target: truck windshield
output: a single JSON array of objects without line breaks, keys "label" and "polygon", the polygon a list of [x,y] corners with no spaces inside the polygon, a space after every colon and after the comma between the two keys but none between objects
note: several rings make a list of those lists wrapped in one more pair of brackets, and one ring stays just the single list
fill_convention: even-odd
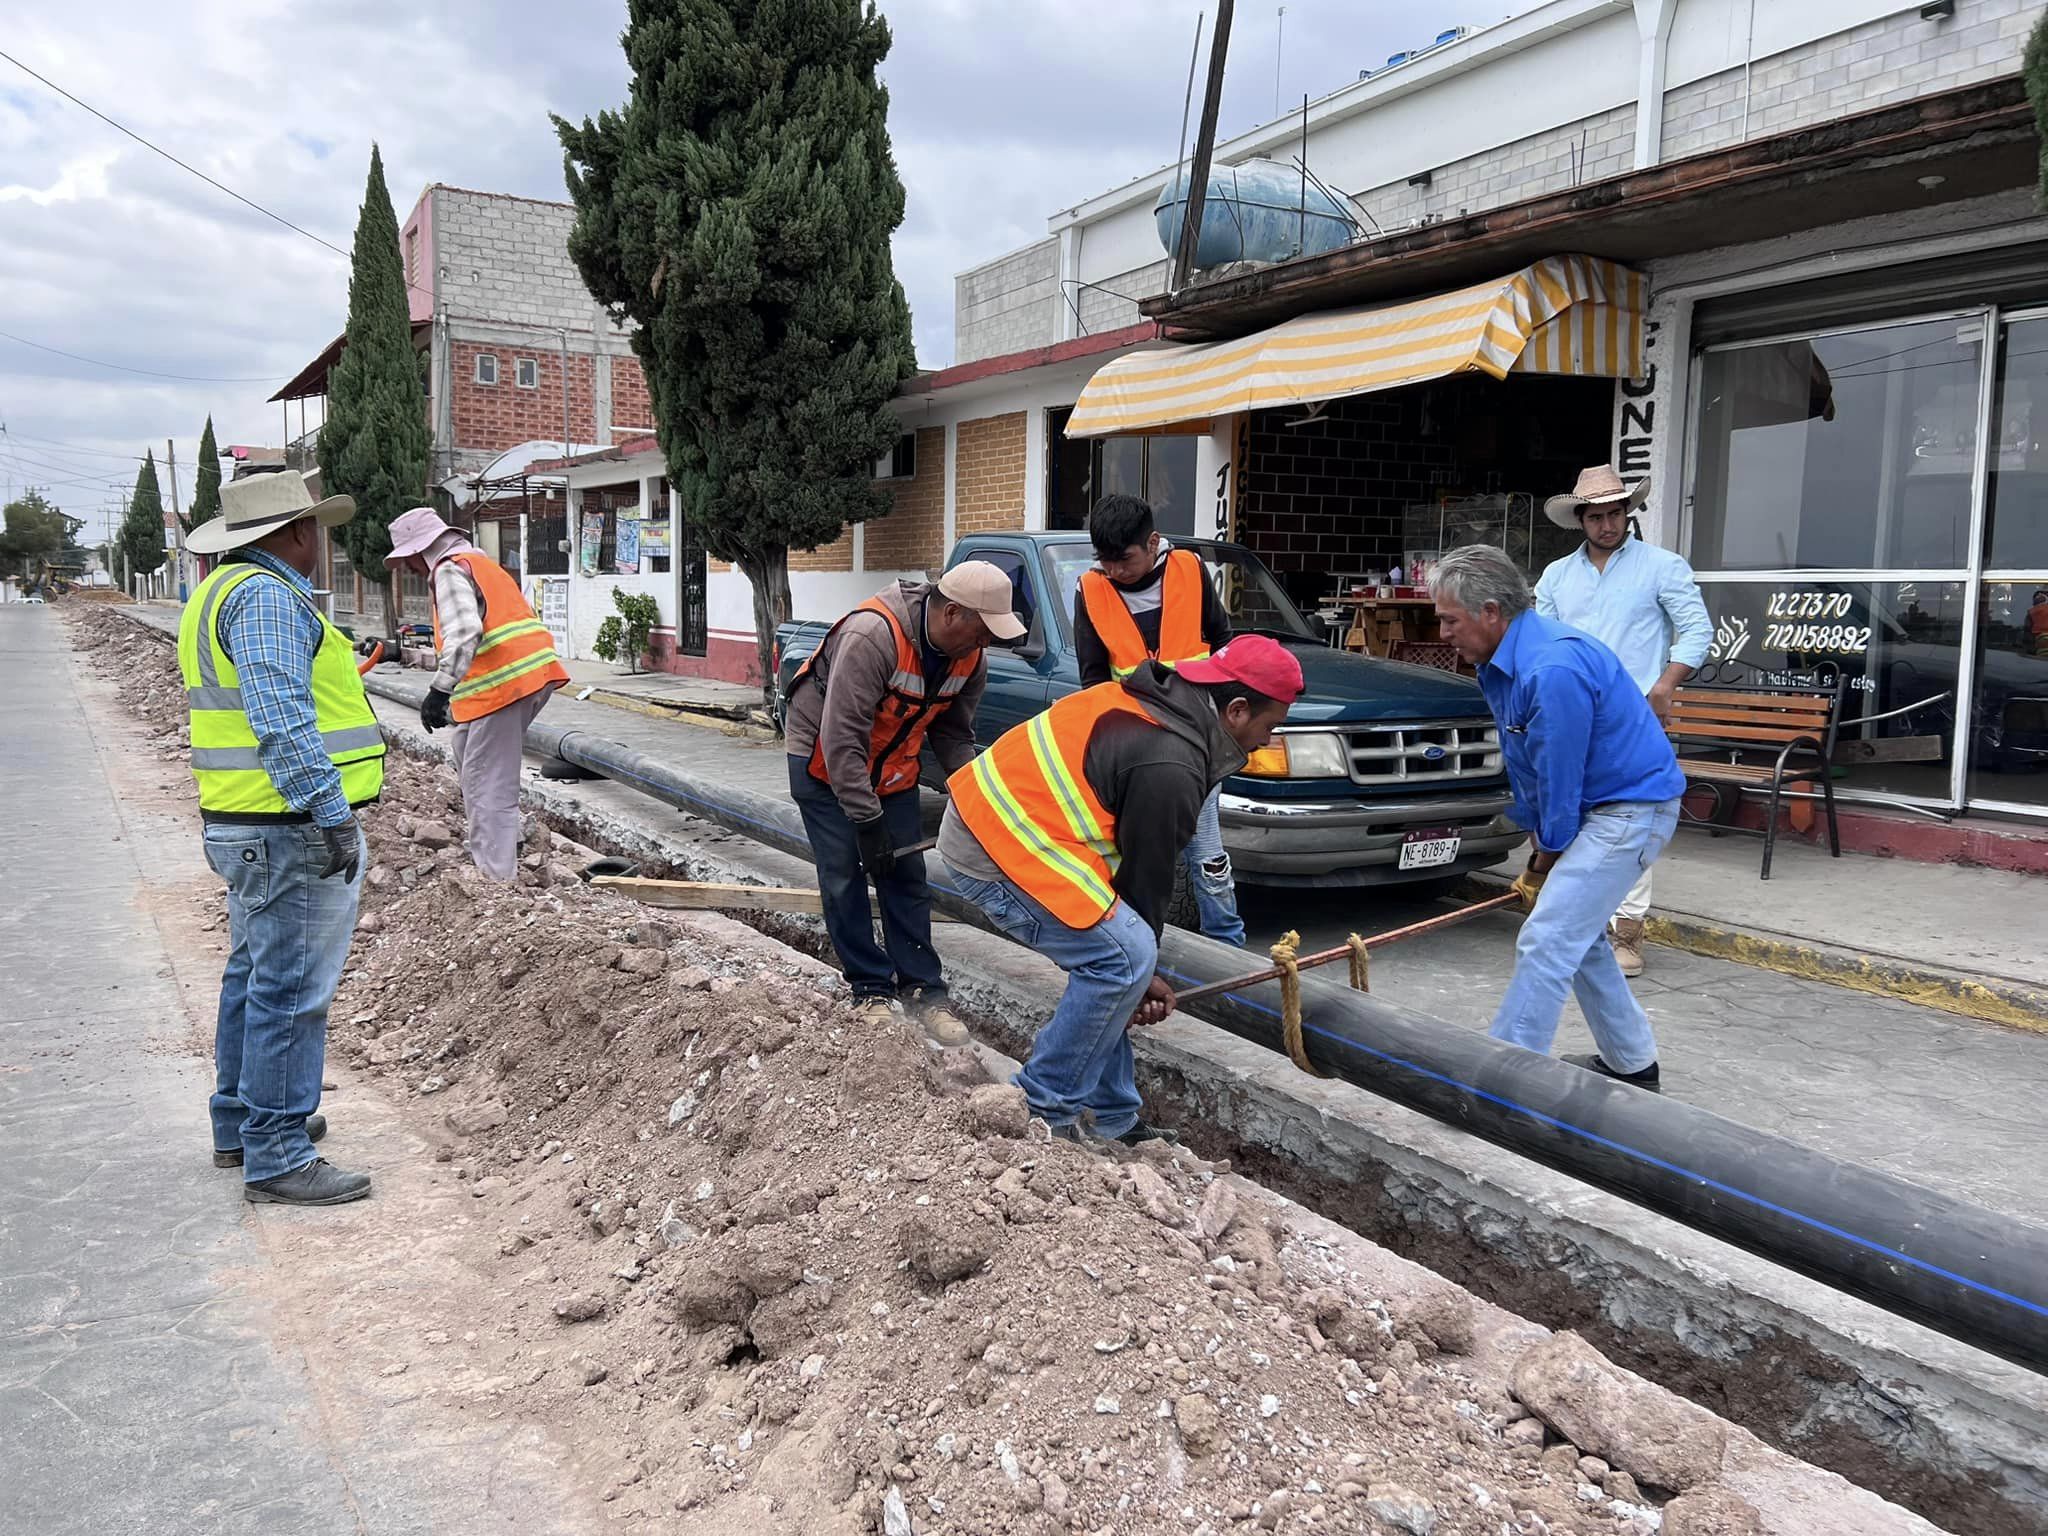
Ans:
[{"label": "truck windshield", "polygon": [[[1312,641],[1318,637],[1258,557],[1240,546],[1192,540],[1174,540],[1175,545],[1199,553],[1228,610],[1233,632],[1259,632]],[[1083,541],[1071,543],[1049,543],[1043,549],[1045,573],[1050,589],[1057,594],[1070,637],[1081,574],[1095,563],[1092,547]]]}]

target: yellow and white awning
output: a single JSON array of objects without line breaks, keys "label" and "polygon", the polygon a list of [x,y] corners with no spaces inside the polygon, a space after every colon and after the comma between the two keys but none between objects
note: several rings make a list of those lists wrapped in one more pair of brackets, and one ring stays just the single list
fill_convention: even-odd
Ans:
[{"label": "yellow and white awning", "polygon": [[1127,354],[1098,370],[1079,398],[1065,432],[1072,438],[1151,430],[1187,420],[1336,399],[1471,371],[1502,379],[1510,372],[1638,378],[1643,370],[1643,317],[1648,283],[1642,274],[1604,259],[1568,254],[1546,259],[1503,278],[1418,300],[1301,316],[1255,334],[1230,341]]}]

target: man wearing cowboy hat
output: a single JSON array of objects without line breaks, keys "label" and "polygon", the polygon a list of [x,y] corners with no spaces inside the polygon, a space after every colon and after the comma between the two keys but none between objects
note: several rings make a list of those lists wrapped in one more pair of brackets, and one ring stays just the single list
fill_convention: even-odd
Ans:
[{"label": "man wearing cowboy hat", "polygon": [[[1548,498],[1544,511],[1558,527],[1583,531],[1585,544],[1548,566],[1534,587],[1537,612],[1595,637],[1615,653],[1660,720],[1667,720],[1675,691],[1705,659],[1712,640],[1712,624],[1691,568],[1682,557],[1631,536],[1631,516],[1648,495],[1648,479],[1629,490],[1612,464],[1583,469],[1572,493]],[[1614,915],[1608,932],[1624,976],[1641,974],[1643,921],[1651,903],[1651,870],[1646,866]]]},{"label": "man wearing cowboy hat", "polygon": [[462,792],[472,861],[491,880],[508,883],[516,878],[520,820],[518,790],[524,735],[551,693],[569,680],[547,633],[512,577],[426,506],[407,510],[389,526],[393,547],[386,567],[411,569],[431,580],[438,666],[421,707],[421,722],[429,732],[453,723],[452,752]]},{"label": "man wearing cowboy hat", "polygon": [[247,1201],[323,1207],[362,1198],[370,1191],[370,1175],[336,1169],[313,1151],[327,1126],[319,1114],[327,1017],[357,918],[363,839],[354,811],[381,793],[385,745],[360,681],[349,640],[315,607],[311,584],[325,530],[350,520],[355,504],[345,495],[314,502],[299,472],[286,470],[230,482],[221,488],[221,513],[186,536],[190,551],[229,557],[197,585],[182,614],[178,645],[208,862],[227,884],[231,945],[218,1007],[215,1092],[210,1100],[215,1164],[242,1167]]}]

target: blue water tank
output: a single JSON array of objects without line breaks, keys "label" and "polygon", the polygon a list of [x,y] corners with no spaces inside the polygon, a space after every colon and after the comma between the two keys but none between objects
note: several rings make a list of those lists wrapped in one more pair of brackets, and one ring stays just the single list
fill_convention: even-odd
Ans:
[{"label": "blue water tank", "polygon": [[[1254,159],[1237,166],[1213,168],[1208,183],[1195,262],[1199,269],[1240,261],[1276,262],[1297,254],[1316,255],[1343,247],[1354,237],[1353,219],[1349,212],[1310,180],[1305,186],[1300,168],[1265,159]],[[1155,204],[1155,222],[1162,245],[1170,255],[1177,251],[1184,218],[1186,183],[1185,175],[1168,181]]]},{"label": "blue water tank", "polygon": [[1410,56],[1406,50],[1389,56],[1383,68],[1391,68],[1406,62]]}]

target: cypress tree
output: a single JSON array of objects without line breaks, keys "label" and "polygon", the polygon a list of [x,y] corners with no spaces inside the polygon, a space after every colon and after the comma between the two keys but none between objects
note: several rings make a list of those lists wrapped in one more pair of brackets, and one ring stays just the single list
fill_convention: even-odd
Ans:
[{"label": "cypress tree", "polygon": [[2044,12],[2032,29],[2023,54],[2022,75],[2026,92],[2033,110],[2042,147],[2039,153],[2039,196],[2043,205],[2048,207],[2048,10]]},{"label": "cypress tree", "polygon": [[152,450],[146,452],[145,462],[139,471],[128,511],[121,524],[119,537],[130,577],[155,572],[166,560],[162,498]]},{"label": "cypress tree", "polygon": [[354,237],[345,346],[329,380],[329,408],[318,443],[323,495],[346,494],[355,498],[355,516],[335,532],[359,574],[383,587],[387,633],[396,633],[397,609],[384,559],[390,553],[389,522],[425,499],[430,442],[419,360],[412,341],[409,309],[396,220],[377,147],[373,146],[366,190]]},{"label": "cypress tree", "polygon": [[864,0],[631,0],[623,45],[634,73],[627,104],[579,127],[556,118],[569,190],[578,212],[568,248],[593,296],[637,325],[632,341],[647,381],[658,435],[682,509],[710,554],[735,563],[752,583],[761,673],[770,678],[774,627],[789,616],[788,550],[814,548],[889,506],[870,469],[900,433],[887,401],[914,366],[909,312],[888,244],[905,211],[886,126],[888,95],[875,73],[892,40],[885,20]]},{"label": "cypress tree", "polygon": [[189,526],[195,528],[219,515],[221,508],[220,486],[222,477],[213,423],[209,414],[206,420],[198,452],[195,500],[190,511]]}]

